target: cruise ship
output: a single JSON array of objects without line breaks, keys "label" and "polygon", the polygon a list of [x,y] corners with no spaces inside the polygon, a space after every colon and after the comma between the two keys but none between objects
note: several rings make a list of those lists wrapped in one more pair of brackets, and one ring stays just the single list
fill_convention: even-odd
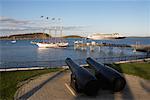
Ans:
[{"label": "cruise ship", "polygon": [[88,39],[97,40],[101,40],[104,39],[102,40],[107,39],[122,39],[126,37],[119,35],[119,33],[108,34],[104,34],[96,33],[97,34],[92,34],[87,37]]}]

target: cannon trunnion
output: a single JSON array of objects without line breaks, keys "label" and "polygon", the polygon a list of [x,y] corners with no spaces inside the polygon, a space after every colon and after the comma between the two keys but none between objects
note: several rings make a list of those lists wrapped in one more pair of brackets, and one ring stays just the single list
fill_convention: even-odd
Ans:
[{"label": "cannon trunnion", "polygon": [[96,95],[98,90],[97,85],[97,80],[95,76],[91,74],[88,70],[78,65],[71,60],[71,58],[67,58],[65,61],[72,73],[71,74],[71,85],[74,89],[75,90],[78,92],[82,92],[88,95]]},{"label": "cannon trunnion", "polygon": [[93,70],[94,68],[96,78],[98,79],[100,88],[107,89],[111,90],[115,92],[121,91],[125,86],[126,82],[123,76],[117,71],[112,68],[97,62],[91,58],[90,57],[86,59],[86,61]]}]

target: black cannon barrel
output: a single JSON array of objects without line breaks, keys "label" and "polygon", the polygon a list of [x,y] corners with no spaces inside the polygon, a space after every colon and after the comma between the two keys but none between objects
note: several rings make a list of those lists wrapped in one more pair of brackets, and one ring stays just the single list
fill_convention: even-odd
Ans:
[{"label": "black cannon barrel", "polygon": [[76,86],[72,86],[77,92],[79,92],[77,91],[83,92],[88,95],[96,95],[98,90],[97,85],[98,82],[97,81],[96,77],[93,75],[86,69],[85,68],[78,65],[71,60],[71,58],[67,58],[65,61],[72,73],[71,76],[71,83],[74,82],[72,83]]},{"label": "black cannon barrel", "polygon": [[86,59],[86,61],[89,65],[89,66],[95,70],[95,75],[99,82],[101,88],[108,89],[109,89],[115,92],[121,91],[125,86],[126,82],[125,79],[119,72],[112,68],[97,62],[91,58],[90,57]]}]

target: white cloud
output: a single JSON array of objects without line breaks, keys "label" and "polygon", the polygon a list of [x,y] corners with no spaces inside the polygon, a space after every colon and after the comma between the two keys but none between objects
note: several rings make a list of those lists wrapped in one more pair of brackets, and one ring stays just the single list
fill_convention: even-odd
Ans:
[{"label": "white cloud", "polygon": [[[18,33],[34,32],[40,31],[38,32],[43,32],[43,29],[48,30],[49,28],[53,28],[51,29],[54,30],[54,26],[59,26],[59,24],[54,24],[47,21],[39,20],[20,20],[8,17],[2,16],[0,16],[0,33],[4,35],[6,33],[7,36],[8,34],[9,33],[14,34],[20,32]],[[73,26],[75,25],[67,26],[63,25],[63,31],[81,31],[87,26]]]},{"label": "white cloud", "polygon": [[22,25],[30,23],[28,22],[30,21],[21,20],[17,20],[12,18],[1,16],[0,17],[0,22],[4,24],[13,25]]}]

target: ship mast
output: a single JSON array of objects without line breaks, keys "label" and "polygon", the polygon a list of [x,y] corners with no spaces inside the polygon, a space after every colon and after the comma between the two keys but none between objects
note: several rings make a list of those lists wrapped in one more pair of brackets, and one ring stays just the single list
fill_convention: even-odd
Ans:
[{"label": "ship mast", "polygon": [[58,18],[59,23],[60,25],[59,24],[60,33],[60,37],[64,36],[63,35],[62,31],[63,31],[62,19],[60,18]]},{"label": "ship mast", "polygon": [[[42,41],[44,44],[44,33],[45,31],[43,27],[42,30],[42,35],[43,33],[42,37]],[[44,16],[40,16],[40,17],[42,20]]]}]

